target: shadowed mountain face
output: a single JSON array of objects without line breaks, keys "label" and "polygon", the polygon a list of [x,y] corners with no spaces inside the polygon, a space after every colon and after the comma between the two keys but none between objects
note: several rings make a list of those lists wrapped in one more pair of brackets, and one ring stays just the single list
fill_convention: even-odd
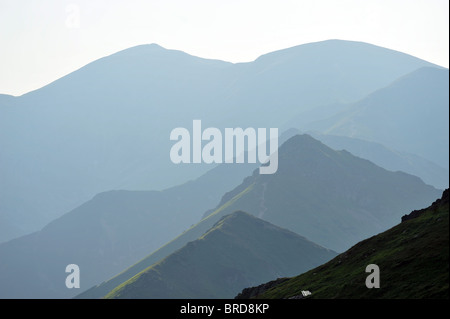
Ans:
[{"label": "shadowed mountain face", "polygon": [[341,107],[342,112],[330,118],[305,126],[311,129],[315,129],[328,134],[360,138],[365,140],[377,142],[394,149],[418,155],[434,162],[448,171],[449,165],[449,76],[448,69],[442,69],[425,67],[415,71],[397,80],[390,85],[373,93],[361,100]]},{"label": "shadowed mountain face", "polygon": [[111,279],[81,294],[80,298],[100,298],[135,275],[168,256],[188,243],[200,237],[222,217],[235,211],[242,210],[276,225],[293,231],[320,245],[342,252],[356,242],[389,228],[397,222],[403,212],[416,207],[424,207],[441,192],[426,185],[418,178],[404,173],[387,171],[366,160],[356,157],[345,151],[335,151],[307,135],[297,135],[286,141],[279,149],[279,169],[274,175],[259,175],[257,170],[237,187],[224,195],[219,205],[194,226],[134,265]]},{"label": "shadowed mountain face", "polygon": [[[0,286],[10,286],[11,289],[0,291],[0,297],[12,297],[21,298],[28,297],[41,298],[72,297],[79,291],[67,289],[64,284],[65,273],[60,271],[68,264],[75,263],[83,269],[83,290],[105,280],[144,257],[187,229],[201,219],[202,213],[216,206],[223,194],[241,183],[259,165],[255,163],[243,163],[238,165],[220,164],[195,180],[161,191],[112,191],[101,193],[80,206],[45,226],[42,230],[31,235],[0,244],[0,259],[9,261],[0,266]],[[287,131],[279,137],[280,143],[289,138],[295,131]],[[25,280],[17,281],[18,276]]]},{"label": "shadowed mountain face", "polygon": [[356,157],[346,151],[335,151],[307,135],[296,135],[284,143],[279,153],[279,169],[275,175],[260,175],[255,173],[234,190],[225,196],[217,210],[224,213],[238,209],[241,209],[275,224],[301,234],[319,244],[337,251],[342,251],[354,243],[368,236],[384,230],[393,225],[404,211],[423,206],[439,194],[438,190],[425,184],[417,177],[400,172],[389,172],[368,161]]},{"label": "shadowed mountain face", "polygon": [[196,180],[162,191],[112,191],[99,194],[89,201],[50,223],[38,232],[0,244],[0,287],[8,287],[8,289],[0,289],[0,298],[53,298],[72,297],[79,291],[65,288],[65,267],[69,264],[76,263],[82,273],[81,289],[86,289],[110,277],[136,262],[179,234],[200,219],[202,212],[216,205],[223,193],[239,184],[255,168],[257,164],[223,165],[216,167]]},{"label": "shadowed mountain face", "polygon": [[53,219],[83,203],[98,193],[112,189],[161,190],[199,176],[211,167],[204,165],[173,165],[168,156],[172,144],[169,140],[170,131],[177,126],[191,128],[193,119],[201,119],[205,127],[279,127],[300,111],[331,103],[343,103],[361,99],[371,92],[418,68],[431,64],[404,54],[363,43],[332,40],[300,46],[267,54],[250,63],[234,64],[194,57],[179,51],[167,50],[157,45],[144,45],[125,50],[96,61],[42,88],[19,97],[0,96],[0,220],[8,225],[9,233],[0,232],[0,241],[37,230]]},{"label": "shadowed mountain face", "polygon": [[400,171],[420,177],[425,183],[433,186],[439,189],[444,189],[449,187],[449,171],[431,161],[417,155],[398,151],[375,142],[371,142],[352,137],[322,134],[315,132],[307,132],[313,137],[330,147],[336,150],[346,150],[354,155],[368,160],[381,167],[391,171]]},{"label": "shadowed mountain face", "polygon": [[336,253],[315,244],[296,234],[276,226],[243,212],[236,212],[224,217],[200,238],[186,245],[166,258],[129,280],[106,296],[110,298],[231,298],[243,287],[251,283],[260,283],[269,278],[284,276],[294,273],[305,271],[334,257]]},{"label": "shadowed mountain face", "polygon": [[[402,218],[402,223],[378,235],[360,242],[347,251],[339,255],[329,262],[296,277],[258,287],[245,289],[237,298],[296,298],[301,297],[301,290],[310,290],[312,294],[308,298],[348,298],[429,299],[448,299],[449,277],[449,195],[448,188],[440,198],[428,208],[412,212]],[[365,284],[366,278],[369,274],[364,271],[369,263],[378,265],[380,272],[380,288],[367,289]]]}]

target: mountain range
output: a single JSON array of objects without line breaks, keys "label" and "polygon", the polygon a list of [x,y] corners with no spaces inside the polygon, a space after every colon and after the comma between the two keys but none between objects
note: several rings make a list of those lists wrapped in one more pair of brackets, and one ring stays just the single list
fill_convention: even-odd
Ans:
[{"label": "mountain range", "polygon": [[[327,105],[352,103],[363,99],[371,93],[422,67],[438,68],[438,66],[402,53],[360,42],[329,40],[295,47],[266,54],[249,63],[232,63],[195,57],[180,51],[165,49],[155,44],[134,47],[97,60],[38,90],[16,97],[1,95],[0,100],[0,217],[2,223],[1,242],[41,229],[49,222],[87,201],[97,194],[105,191],[118,189],[137,190],[163,190],[198,177],[212,167],[207,165],[174,165],[168,156],[171,145],[168,136],[174,127],[190,127],[193,119],[201,119],[206,126],[223,127],[280,127],[294,116],[306,110],[319,109]],[[436,145],[428,145],[428,149],[442,145],[431,128],[408,144],[436,140]],[[429,153],[438,164],[443,160],[435,158],[436,149]],[[438,121],[444,118],[443,114],[431,114]]]},{"label": "mountain range", "polygon": [[[283,278],[251,288],[244,289],[236,298],[261,298],[265,299],[276,298],[303,298],[302,290],[312,293],[307,298],[327,299],[332,298],[349,299],[353,298],[400,299],[449,299],[449,189],[443,192],[442,196],[427,208],[413,211],[409,214],[402,217],[402,222],[389,230],[360,242],[355,245],[350,249],[324,264],[307,272],[291,278]],[[374,264],[379,267],[380,277],[380,287],[368,289],[365,284],[366,278],[369,274],[364,271],[369,264]]]},{"label": "mountain range", "polygon": [[[64,284],[65,272],[59,271],[75,261],[83,272],[83,284],[88,287],[105,280],[144,257],[184,231],[200,219],[203,212],[217,204],[222,194],[240,183],[255,168],[257,164],[223,165],[216,167],[193,181],[161,191],[111,191],[102,193],[50,223],[41,230],[0,245],[0,286],[9,288],[0,290],[0,297],[29,298],[53,298],[70,297],[74,292],[66,288]],[[222,182],[217,186],[217,179]]]},{"label": "mountain range", "polygon": [[[448,186],[449,157],[448,70],[408,55],[361,42],[331,40],[294,47],[266,54],[249,63],[233,63],[204,59],[153,44],[134,47],[95,61],[42,88],[18,97],[0,94],[0,298],[146,298],[220,298],[233,296],[243,288],[277,278],[301,273],[324,262],[358,242],[394,226],[405,211],[425,207]],[[259,175],[258,164],[174,164],[170,159],[170,131],[178,126],[190,129],[195,118],[201,120],[203,127],[280,128],[278,171],[272,175]],[[81,267],[82,289],[66,289],[64,267],[74,263]],[[426,258],[427,243],[414,248]]]},{"label": "mountain range", "polygon": [[448,69],[425,67],[419,69],[396,80],[389,85],[374,92],[361,100],[341,106],[344,110],[329,118],[306,125],[306,128],[316,130],[326,134],[354,137],[365,140],[379,143],[396,150],[418,155],[431,161],[448,170],[449,166],[449,74]]},{"label": "mountain range", "polygon": [[331,148],[338,150],[346,150],[354,155],[368,160],[381,167],[391,171],[402,171],[421,178],[425,183],[433,186],[439,189],[444,189],[449,187],[449,171],[433,162],[420,156],[410,153],[399,151],[395,149],[387,147],[379,143],[368,141],[353,137],[324,134],[308,130],[307,134],[312,136]]},{"label": "mountain range", "polygon": [[346,151],[335,151],[307,135],[298,135],[291,138],[281,146],[279,153],[280,167],[275,175],[260,175],[255,173],[232,191],[225,195],[216,210],[220,214],[236,210],[242,210],[303,235],[314,242],[337,251],[342,251],[368,234],[373,234],[393,225],[403,211],[402,206],[408,205],[408,210],[425,205],[440,192],[434,188],[426,185],[419,178],[400,172],[389,172],[366,160],[354,156]]},{"label": "mountain range", "polygon": [[381,168],[366,160],[356,157],[345,151],[335,151],[307,135],[296,135],[287,140],[279,149],[279,169],[274,175],[259,175],[257,169],[238,186],[224,195],[216,208],[206,212],[202,220],[154,252],[110,279],[80,294],[78,298],[101,298],[131,278],[182,248],[191,241],[195,241],[211,228],[221,218],[236,211],[244,211],[273,224],[296,233],[319,245],[337,251],[343,251],[356,242],[391,227],[405,210],[410,210],[414,207],[424,207],[433,199],[437,197],[440,191],[423,183],[419,178],[400,172],[390,172]]}]

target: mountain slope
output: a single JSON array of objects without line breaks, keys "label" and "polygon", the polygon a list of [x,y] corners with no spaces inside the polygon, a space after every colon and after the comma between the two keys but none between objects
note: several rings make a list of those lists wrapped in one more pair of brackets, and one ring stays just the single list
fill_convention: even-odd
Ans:
[{"label": "mountain slope", "polygon": [[[289,298],[301,295],[301,290],[310,290],[312,294],[309,298],[407,298],[419,299],[438,298],[449,299],[449,193],[448,188],[439,199],[429,207],[402,217],[402,223],[384,232],[359,243],[327,263],[298,276],[279,283],[273,282],[268,290],[247,288],[237,298],[244,298],[254,297],[261,298]],[[364,272],[367,264],[377,264],[380,269],[380,289],[367,289],[364,282],[369,274]]]},{"label": "mountain slope", "polygon": [[[34,223],[35,227],[26,227],[28,232],[42,228],[48,222],[88,200],[98,193],[113,189],[161,190],[187,181],[209,170],[212,166],[174,165],[168,156],[172,143],[169,139],[170,130],[176,127],[192,125],[192,117],[207,114],[210,107],[208,97],[221,88],[221,71],[231,63],[196,58],[182,52],[167,50],[155,45],[147,45],[129,49],[94,62],[40,89],[14,99],[13,103],[0,108],[0,157],[2,178],[0,184],[0,214],[6,214],[12,218],[17,216],[40,217]],[[22,218],[16,223],[25,225],[27,218]],[[158,174],[163,166],[166,170],[164,174]],[[190,120],[181,122],[187,116]]]},{"label": "mountain slope", "polygon": [[217,211],[224,213],[239,209],[243,210],[277,225],[287,228],[306,237],[319,244],[337,251],[343,251],[354,243],[372,234],[382,231],[394,225],[400,214],[415,207],[425,206],[427,202],[436,197],[439,191],[424,184],[419,178],[400,172],[389,172],[366,160],[360,159],[345,151],[335,151],[307,135],[299,135],[288,140],[281,148],[279,154],[279,168],[276,174],[270,175],[254,174],[229,194],[224,197]]},{"label": "mountain slope", "polygon": [[367,161],[354,156],[345,151],[335,151],[307,135],[298,135],[289,139],[279,149],[279,169],[274,175],[259,175],[258,170],[244,180],[242,184],[223,196],[220,204],[207,216],[198,223],[137,263],[107,281],[79,295],[80,298],[101,298],[113,289],[153,264],[158,262],[190,242],[201,236],[223,216],[238,210],[242,210],[260,218],[304,236],[315,243],[339,251],[343,251],[358,241],[391,227],[405,210],[410,210],[415,207],[423,207],[441,192],[426,185],[418,178],[401,172],[389,172]]},{"label": "mountain slope", "polygon": [[263,55],[251,63],[241,65],[244,71],[233,86],[226,100],[227,105],[239,105],[240,115],[247,119],[257,110],[259,115],[258,121],[263,118],[270,123],[282,124],[299,112],[334,103],[349,103],[360,99],[400,77],[423,66],[439,67],[435,65],[418,63],[417,58],[398,52],[366,43],[352,41],[334,40],[326,40],[297,46]]},{"label": "mountain slope", "polygon": [[89,201],[45,226],[41,231],[0,244],[0,286],[10,289],[0,289],[0,298],[55,298],[72,297],[80,291],[67,289],[64,284],[65,276],[64,270],[67,264],[76,263],[82,271],[82,289],[86,289],[107,279],[128,266],[133,264],[168,241],[199,220],[202,212],[216,205],[223,193],[239,184],[256,166],[256,164],[224,165],[216,167],[196,180],[162,191],[112,191],[99,194]]},{"label": "mountain slope", "polygon": [[299,46],[267,54],[250,63],[233,64],[225,62],[198,58],[179,51],[165,49],[157,45],[144,45],[131,48],[98,60],[40,89],[0,104],[0,216],[5,216],[24,228],[10,236],[17,236],[39,229],[55,218],[85,202],[98,193],[113,189],[148,190],[161,190],[197,177],[212,167],[204,165],[174,165],[167,156],[173,143],[169,140],[170,131],[177,127],[191,128],[193,119],[201,119],[204,126],[225,127],[279,127],[299,111],[328,103],[345,102],[361,99],[367,94],[418,68],[432,64],[405,54],[363,43],[333,40]]},{"label": "mountain slope", "polygon": [[270,224],[243,212],[236,212],[223,218],[208,231],[198,239],[188,244],[161,261],[132,278],[106,296],[108,298],[230,298],[242,287],[249,283],[261,282],[265,279],[311,268],[316,265],[333,257],[337,254],[315,244],[296,234]]},{"label": "mountain slope", "polygon": [[346,110],[328,120],[320,121],[308,127],[312,129],[316,129],[328,134],[355,137],[380,143],[391,148],[418,155],[431,160],[444,168],[448,170],[449,166],[449,70],[426,67],[415,71],[395,81],[390,85],[375,92],[360,101],[347,105]]},{"label": "mountain slope", "polygon": [[433,186],[439,189],[446,189],[449,185],[449,172],[444,168],[420,156],[398,151],[388,148],[381,144],[350,137],[325,134],[321,134],[316,132],[308,132],[308,134],[330,147],[336,150],[346,150],[356,156],[366,159],[383,168],[392,171],[401,171],[421,178],[425,183]]}]

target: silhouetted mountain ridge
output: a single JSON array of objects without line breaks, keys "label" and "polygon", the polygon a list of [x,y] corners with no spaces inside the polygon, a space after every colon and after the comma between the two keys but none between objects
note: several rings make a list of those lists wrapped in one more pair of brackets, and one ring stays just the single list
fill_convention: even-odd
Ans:
[{"label": "silhouetted mountain ridge", "polygon": [[[218,166],[195,180],[161,191],[129,191],[119,190],[100,193],[90,200],[46,225],[41,231],[0,244],[0,260],[7,260],[7,263],[0,263],[0,286],[12,288],[0,291],[0,298],[52,298],[73,297],[78,291],[67,289],[64,284],[65,275],[64,270],[66,265],[76,263],[83,272],[82,289],[86,289],[110,277],[144,257],[188,228],[199,220],[203,211],[215,206],[224,192],[238,184],[255,168],[257,164],[223,165]],[[217,179],[222,182],[217,186]]]},{"label": "silhouetted mountain ridge", "polygon": [[364,140],[377,142],[397,150],[419,155],[434,162],[448,170],[449,160],[449,89],[449,76],[448,69],[424,67],[407,74],[384,88],[378,90],[360,101],[348,104],[342,112],[330,118],[307,125],[308,128],[313,129],[329,134],[360,138]]},{"label": "silhouetted mountain ridge", "polygon": [[19,225],[23,228],[16,236],[39,229],[50,221],[104,191],[114,189],[145,190],[162,190],[197,177],[212,167],[204,165],[174,165],[167,156],[172,145],[169,140],[170,131],[177,126],[191,128],[193,119],[201,118],[203,125],[217,127],[279,127],[299,111],[333,103],[359,100],[369,93],[420,67],[434,65],[402,53],[358,42],[332,40],[303,45],[266,55],[253,62],[236,64],[199,58],[176,50],[168,50],[156,45],[144,45],[128,49],[95,61],[44,87],[11,100],[11,107],[0,107],[0,146],[1,152],[0,214],[11,223],[10,230]]},{"label": "silhouetted mountain ridge", "polygon": [[100,298],[145,269],[162,260],[188,243],[200,237],[224,216],[239,210],[245,211],[271,223],[299,234],[320,245],[337,251],[344,250],[360,240],[389,228],[397,222],[405,210],[410,210],[415,207],[423,207],[441,192],[424,184],[419,178],[400,172],[389,172],[366,160],[356,157],[345,151],[335,151],[307,135],[297,135],[286,141],[279,149],[279,169],[274,175],[259,175],[258,169],[233,190],[225,195],[219,205],[199,222],[137,263],[108,280],[77,296],[81,298]]},{"label": "silhouetted mountain ridge", "polygon": [[315,244],[296,234],[270,224],[246,213],[239,211],[223,217],[209,230],[195,241],[189,242],[185,246],[159,262],[143,271],[108,294],[106,298],[189,298],[230,298],[248,282],[260,282],[267,278],[310,268],[333,257],[336,253]]}]

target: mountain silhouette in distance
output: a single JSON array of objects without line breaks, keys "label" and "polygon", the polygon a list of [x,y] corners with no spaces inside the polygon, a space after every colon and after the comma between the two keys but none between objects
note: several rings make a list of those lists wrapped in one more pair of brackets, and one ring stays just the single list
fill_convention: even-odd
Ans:
[{"label": "mountain silhouette in distance", "polygon": [[4,241],[39,229],[55,218],[85,202],[98,193],[113,189],[146,190],[162,190],[197,177],[212,167],[205,165],[174,165],[168,155],[172,144],[169,140],[170,131],[176,127],[191,127],[193,119],[200,118],[204,125],[218,127],[279,127],[299,111],[334,102],[348,102],[362,99],[368,94],[421,67],[434,65],[402,53],[359,42],[332,40],[297,46],[264,55],[252,62],[235,64],[195,57],[180,51],[166,49],[154,44],[134,47],[95,61],[42,88],[18,97],[0,99],[0,176],[0,219],[7,221],[12,234],[0,234],[0,240]]},{"label": "mountain silhouette in distance", "polygon": [[329,134],[354,137],[379,143],[397,150],[418,155],[431,161],[448,170],[449,166],[449,78],[448,69],[424,67],[405,75],[388,86],[378,90],[360,101],[345,106],[345,110],[331,118],[314,123],[306,127]]},{"label": "mountain silhouette in distance", "polygon": [[446,189],[449,185],[449,171],[433,162],[417,155],[399,151],[385,146],[379,143],[362,140],[358,138],[326,134],[322,134],[317,132],[305,132],[326,145],[336,150],[346,150],[356,156],[366,159],[383,168],[392,171],[401,171],[421,178],[425,183],[433,186],[439,189]]},{"label": "mountain silhouette in distance", "polygon": [[384,230],[392,226],[404,211],[423,206],[439,194],[439,190],[425,184],[417,177],[401,172],[389,172],[366,160],[354,156],[346,151],[335,151],[306,134],[294,136],[282,145],[279,152],[279,169],[274,175],[260,175],[255,173],[232,191],[224,196],[215,213],[224,213],[236,210],[243,210],[277,225],[294,231],[325,247],[338,251],[343,251],[354,243],[370,235]]},{"label": "mountain silhouette in distance", "polygon": [[0,298],[54,298],[73,297],[78,291],[67,289],[64,284],[65,278],[64,268],[69,264],[76,263],[82,272],[82,288],[87,288],[109,278],[120,271],[138,261],[197,222],[201,217],[202,212],[216,205],[223,193],[236,186],[257,166],[253,164],[227,165],[223,163],[195,180],[161,191],[111,191],[102,193],[47,225],[40,231],[0,244],[0,286],[10,288],[0,290]]},{"label": "mountain silhouette in distance", "polygon": [[[223,194],[241,183],[260,164],[254,163],[243,163],[238,165],[220,164],[196,179],[162,191],[133,191],[117,190],[100,193],[90,200],[45,226],[41,231],[0,244],[0,259],[9,261],[0,267],[0,285],[14,287],[0,292],[0,297],[31,298],[50,298],[73,297],[78,291],[68,289],[63,285],[53,284],[64,282],[64,273],[59,270],[71,263],[76,263],[83,271],[83,289],[88,288],[105,280],[127,267],[135,263],[178,235],[201,219],[202,213],[216,206]],[[283,142],[295,134],[295,130],[289,130],[279,135],[279,142]],[[27,280],[17,281],[18,276],[21,276]]]}]

